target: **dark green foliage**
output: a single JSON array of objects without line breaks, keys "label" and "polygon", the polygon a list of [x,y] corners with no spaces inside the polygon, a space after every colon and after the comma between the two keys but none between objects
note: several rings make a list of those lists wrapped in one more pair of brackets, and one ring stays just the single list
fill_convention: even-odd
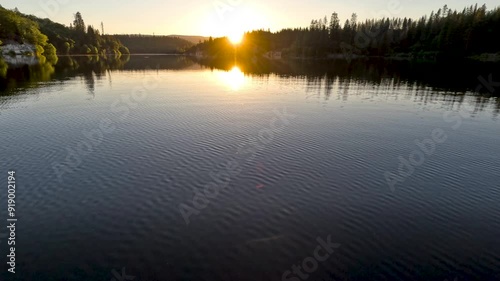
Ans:
[{"label": "dark green foliage", "polygon": [[49,40],[56,48],[59,54],[83,54],[102,55],[111,54],[116,55],[120,54],[120,48],[124,47],[118,39],[109,35],[101,35],[98,29],[96,29],[92,26],[85,27],[81,13],[77,12],[72,25],[68,27],[58,23],[53,22],[48,19],[42,19],[31,16],[34,20],[38,22],[42,32],[48,36]]},{"label": "dark green foliage", "polygon": [[[346,20],[342,27],[337,14],[333,12],[329,24],[326,17],[318,20],[312,20],[308,28],[285,29],[275,33],[260,30],[247,33],[243,42],[238,48],[237,57],[244,57],[252,56],[272,51],[281,51],[284,57],[316,57],[323,58],[329,56],[335,57],[376,56],[403,56],[416,58],[433,59],[441,57],[460,57],[477,55],[483,53],[495,53],[500,51],[500,7],[487,12],[486,6],[479,7],[475,5],[465,9],[461,12],[452,11],[446,6],[429,16],[424,16],[417,20],[405,18],[388,18],[367,20],[363,22],[358,22],[356,14],[352,15],[351,19]],[[201,54],[205,57],[217,58],[234,56],[235,51],[233,46],[225,39],[207,40],[189,49],[187,53],[196,54]]]},{"label": "dark green foliage", "polygon": [[8,10],[0,6],[0,38],[6,40],[14,41],[18,43],[27,43],[43,47],[47,44],[48,37],[41,32],[40,31],[38,25],[35,21],[25,17],[21,14],[19,12]]},{"label": "dark green foliage", "polygon": [[120,40],[128,49],[130,53],[135,54],[145,53],[168,54],[180,53],[184,51],[190,47],[194,44],[186,40],[175,37],[167,36],[136,35],[114,35],[114,37]]},{"label": "dark green foliage", "polygon": [[56,49],[51,43],[47,43],[49,44],[45,45],[44,50],[44,54],[46,57],[51,56],[57,56],[56,53]]},{"label": "dark green foliage", "polygon": [[0,55],[0,78],[4,78],[6,76],[8,68],[8,65]]},{"label": "dark green foliage", "polygon": [[85,25],[84,21],[80,12],[77,12],[74,16],[75,20],[74,18],[73,25],[72,25],[74,30],[79,33],[85,33],[86,26]]},{"label": "dark green foliage", "polygon": [[[87,54],[102,55],[109,54],[120,55],[120,50],[127,50],[116,37],[99,34],[99,30],[95,29],[91,26],[86,26],[82,16],[78,11],[74,16],[73,24],[69,27],[52,21],[48,19],[43,19],[30,15],[25,15],[17,11],[13,11],[5,9],[0,6],[0,38],[13,41],[20,43],[30,43],[36,45],[39,56],[45,51],[49,51],[49,55],[53,55],[54,49],[60,54]],[[46,47],[48,42],[50,42],[50,46]]]},{"label": "dark green foliage", "polygon": [[128,54],[126,55],[130,54],[130,52],[128,48],[124,46],[121,46],[119,50],[121,52],[119,53],[126,54]]}]

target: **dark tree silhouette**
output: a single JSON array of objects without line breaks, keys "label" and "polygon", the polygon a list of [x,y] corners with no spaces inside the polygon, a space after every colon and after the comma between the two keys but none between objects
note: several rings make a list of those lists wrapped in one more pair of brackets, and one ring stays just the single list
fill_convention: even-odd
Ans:
[{"label": "dark tree silhouette", "polygon": [[[248,32],[242,45],[238,47],[240,57],[247,57],[272,51],[280,51],[286,57],[368,56],[396,56],[410,58],[423,58],[434,59],[444,57],[468,57],[488,53],[500,53],[500,7],[488,11],[485,5],[480,7],[476,5],[465,8],[460,12],[451,10],[445,5],[442,9],[415,20],[407,18],[394,18],[368,19],[360,23],[355,13],[342,25],[337,13],[333,12],[329,21],[325,18],[311,20],[308,28],[285,29],[274,33],[262,30]],[[215,40],[203,42],[189,49],[188,53],[196,53],[208,57],[216,57],[233,56],[233,46],[226,40]]]},{"label": "dark tree silhouette", "polygon": [[74,16],[73,26],[75,30],[75,31],[83,33],[85,32],[85,28],[86,28],[84,21],[80,12],[77,12]]}]

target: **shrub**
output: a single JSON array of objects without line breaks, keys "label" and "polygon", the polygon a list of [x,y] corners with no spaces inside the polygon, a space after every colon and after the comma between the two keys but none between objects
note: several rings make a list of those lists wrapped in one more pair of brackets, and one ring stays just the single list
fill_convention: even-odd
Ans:
[{"label": "shrub", "polygon": [[120,53],[125,54],[130,54],[130,52],[128,48],[124,46],[120,46],[119,51]]}]

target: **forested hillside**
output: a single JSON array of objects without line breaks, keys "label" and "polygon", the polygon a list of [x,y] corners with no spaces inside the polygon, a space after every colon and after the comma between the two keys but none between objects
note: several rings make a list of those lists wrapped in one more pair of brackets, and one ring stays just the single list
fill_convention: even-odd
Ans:
[{"label": "forested hillside", "polygon": [[136,54],[152,53],[159,54],[172,54],[181,53],[193,45],[193,43],[183,39],[177,37],[167,36],[139,35],[114,35],[114,38],[116,38],[120,41],[126,46],[127,46],[131,53]]},{"label": "forested hillside", "polygon": [[40,31],[38,24],[34,21],[26,17],[17,11],[13,11],[5,9],[0,5],[0,42],[6,43],[10,42],[27,43],[34,45],[36,49],[35,55],[41,56],[42,54],[49,55],[55,55],[55,49],[53,45],[49,43],[49,38]]},{"label": "forested hillside", "polygon": [[91,54],[95,55],[99,54],[103,55],[108,54],[116,54],[129,53],[128,49],[116,37],[109,35],[102,35],[99,30],[90,25],[86,26],[82,16],[78,11],[74,16],[74,21],[69,27],[52,21],[48,19],[42,19],[32,16],[28,16],[39,24],[41,31],[49,37],[49,41],[54,44],[59,54]]},{"label": "forested hillside", "polygon": [[176,37],[182,39],[183,39],[190,42],[194,44],[197,44],[204,41],[210,39],[207,37],[202,36],[198,36],[180,35],[167,35],[170,37]]},{"label": "forested hillside", "polygon": [[43,19],[30,15],[23,14],[17,10],[9,10],[0,6],[0,40],[5,42],[10,41],[20,43],[28,43],[37,46],[37,55],[53,55],[57,50],[57,54],[90,54],[99,55],[128,53],[128,49],[115,37],[107,35],[101,35],[98,29],[85,25],[82,15],[78,12],[74,15],[74,20],[72,25],[66,26],[52,21],[48,19]]},{"label": "forested hillside", "polygon": [[[449,10],[447,5],[435,12],[416,20],[408,18],[394,18],[372,19],[359,23],[356,13],[342,24],[340,19],[336,13],[331,14],[330,21],[326,16],[318,20],[312,20],[309,27],[305,28],[286,29],[273,33],[261,30],[247,33],[243,42],[237,47],[238,57],[261,55],[270,51],[281,51],[283,56],[294,57],[361,56],[396,56],[419,57],[464,57],[478,55],[484,53],[500,53],[500,7],[488,11],[485,5],[480,7],[476,6],[467,7],[461,11]],[[187,51],[192,54],[201,52],[205,57],[233,57],[235,51],[233,46],[224,38],[206,40]]]}]

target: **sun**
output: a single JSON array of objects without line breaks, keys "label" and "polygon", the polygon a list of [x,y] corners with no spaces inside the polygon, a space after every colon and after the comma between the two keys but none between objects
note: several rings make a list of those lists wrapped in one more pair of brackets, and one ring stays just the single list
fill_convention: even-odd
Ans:
[{"label": "sun", "polygon": [[244,35],[243,32],[232,32],[232,33],[228,35],[228,38],[231,43],[235,45],[237,45],[241,43],[243,39]]}]

